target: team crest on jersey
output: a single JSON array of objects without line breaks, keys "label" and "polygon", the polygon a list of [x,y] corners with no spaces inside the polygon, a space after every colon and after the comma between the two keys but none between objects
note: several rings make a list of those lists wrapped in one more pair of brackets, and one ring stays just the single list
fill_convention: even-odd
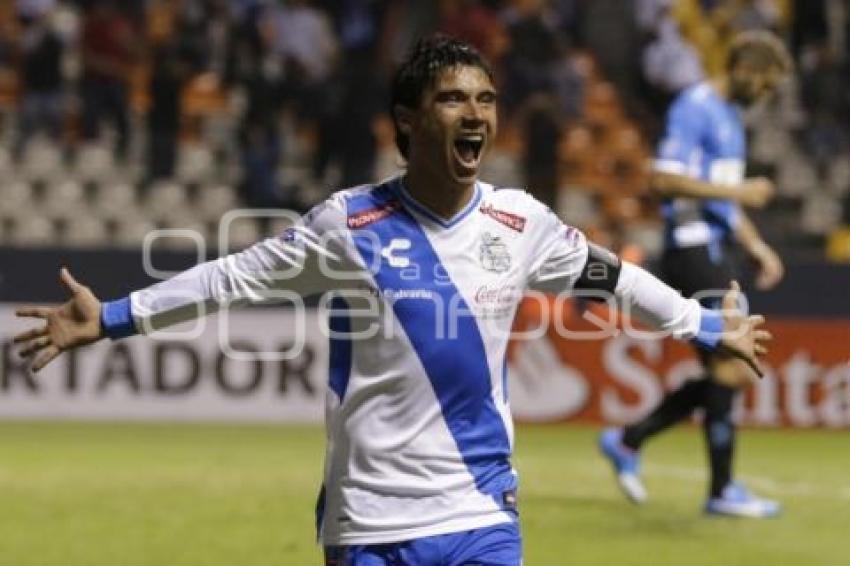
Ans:
[{"label": "team crest on jersey", "polygon": [[376,207],[358,212],[348,216],[347,221],[348,228],[353,229],[359,229],[374,223],[389,216],[399,209],[401,205],[398,200],[392,200]]},{"label": "team crest on jersey", "polygon": [[488,232],[482,233],[482,240],[480,250],[480,262],[483,268],[489,271],[498,273],[502,273],[510,269],[512,260],[507,246],[502,240],[500,236],[494,236]]}]

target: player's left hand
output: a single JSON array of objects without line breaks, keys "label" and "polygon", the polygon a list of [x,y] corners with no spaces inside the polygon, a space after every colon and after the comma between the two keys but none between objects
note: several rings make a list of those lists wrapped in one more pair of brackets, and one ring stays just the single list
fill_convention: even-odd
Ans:
[{"label": "player's left hand", "polygon": [[784,276],[785,269],[783,264],[777,253],[765,243],[761,242],[750,250],[750,254],[752,258],[756,263],[758,267],[758,273],[756,277],[755,284],[756,288],[760,290],[768,290],[776,286]]},{"label": "player's left hand", "polygon": [[759,358],[768,353],[767,342],[773,339],[770,332],[761,328],[765,321],[764,317],[760,315],[746,315],[739,308],[740,287],[737,281],[733,281],[730,289],[724,296],[722,302],[722,312],[724,329],[719,348],[743,360],[759,377],[763,377],[763,372],[759,364]]}]

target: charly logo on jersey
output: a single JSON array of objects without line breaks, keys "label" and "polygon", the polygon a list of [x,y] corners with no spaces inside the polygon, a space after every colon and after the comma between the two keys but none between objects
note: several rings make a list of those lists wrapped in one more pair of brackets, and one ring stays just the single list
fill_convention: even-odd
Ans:
[{"label": "charly logo on jersey", "polygon": [[406,238],[393,238],[388,245],[382,248],[381,255],[388,263],[391,267],[405,269],[410,265],[410,261],[404,252],[408,251],[411,247],[411,241]]},{"label": "charly logo on jersey", "polygon": [[502,240],[500,236],[495,236],[488,232],[483,232],[480,250],[480,262],[483,268],[489,271],[498,273],[502,273],[510,269],[512,260],[507,246]]}]

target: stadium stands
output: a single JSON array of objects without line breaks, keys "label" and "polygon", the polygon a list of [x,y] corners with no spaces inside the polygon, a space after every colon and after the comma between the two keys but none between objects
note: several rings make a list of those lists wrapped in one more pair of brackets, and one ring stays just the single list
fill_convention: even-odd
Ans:
[{"label": "stadium stands", "polygon": [[[63,134],[57,139],[39,131],[19,149],[20,112],[27,99],[26,52],[20,49],[29,25],[10,3],[0,14],[0,28],[6,32],[0,44],[0,176],[4,181],[0,236],[6,244],[132,247],[141,243],[145,227],[196,227],[212,245],[217,236],[213,225],[226,211],[243,205],[284,206],[303,210],[334,188],[344,173],[332,135],[344,131],[353,108],[344,100],[310,95],[282,55],[250,34],[264,28],[265,17],[277,17],[274,6],[253,13],[198,4],[194,16],[170,2],[150,2],[144,19],[132,23],[145,46],[127,76],[131,130],[126,154],[117,154],[114,124],[94,139],[84,139],[84,107],[76,89],[85,71],[84,39],[88,15],[80,1],[43,2],[50,10],[39,17],[62,39]],[[455,11],[450,22],[435,4],[433,22],[459,33],[469,33],[472,41],[509,34],[523,17],[534,20],[566,43],[556,51],[570,82],[554,74],[558,103],[578,109],[561,108],[557,153],[558,211],[581,226],[621,243],[636,236],[649,246],[657,209],[646,196],[648,163],[661,104],[655,104],[658,92],[632,88],[582,34],[588,15],[552,6],[529,8],[520,2],[470,2],[470,8],[489,13],[475,25],[500,27],[482,30],[459,27]],[[812,127],[811,91],[802,100],[800,79],[789,85],[780,101],[750,119],[753,168],[776,178],[779,198],[756,218],[771,226],[798,225],[814,238],[813,255],[823,254],[827,236],[849,224],[850,156],[847,143],[828,129]],[[813,35],[794,19],[788,0],[749,3],[680,1],[635,4],[636,17],[624,10],[621,18],[639,17],[644,34],[670,22],[699,52],[705,75],[712,75],[734,30],[767,25],[793,41],[801,76],[818,79]],[[503,118],[503,132],[486,168],[486,178],[502,185],[524,185],[522,160],[530,143],[521,105]],[[361,183],[393,174],[402,165],[394,149],[392,125],[377,99],[367,106],[374,142],[364,133],[363,144],[375,143],[371,178],[360,179]],[[374,13],[376,29],[396,45],[408,44],[407,24]],[[330,92],[345,92],[346,36],[333,38],[341,54]],[[498,71],[511,60],[510,41],[498,49],[488,43],[482,47],[493,56]],[[329,3],[319,1],[310,8],[342,30],[345,24]],[[159,151],[174,162],[168,174],[151,169],[151,152]],[[263,188],[246,186],[264,176],[273,178]],[[163,65],[157,53],[168,53],[174,68]],[[241,228],[236,241],[245,242],[253,231]],[[370,57],[382,58],[376,39]],[[781,241],[788,231],[778,228],[773,235]],[[647,41],[641,37],[634,45],[637,54]],[[137,16],[141,9],[130,3],[125,8]],[[385,88],[385,73],[372,77]],[[19,216],[42,217],[38,222],[23,221]],[[515,92],[516,85],[504,84],[505,92]],[[269,128],[261,133],[254,124]],[[264,231],[262,222],[253,233]]]}]

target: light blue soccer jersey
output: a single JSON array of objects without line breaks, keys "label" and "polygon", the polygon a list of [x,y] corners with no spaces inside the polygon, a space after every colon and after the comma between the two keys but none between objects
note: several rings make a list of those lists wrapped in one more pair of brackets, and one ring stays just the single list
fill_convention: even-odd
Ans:
[{"label": "light blue soccer jersey", "polygon": [[[658,148],[654,169],[658,171],[686,175],[712,183],[737,185],[743,182],[746,156],[746,139],[740,112],[737,107],[720,96],[709,83],[704,82],[684,90],[675,100],[668,111],[664,134]],[[734,231],[738,221],[739,210],[736,202],[720,199],[670,198],[662,204],[662,214],[665,220],[665,242],[668,248],[680,248],[707,245],[715,255],[720,252],[722,242]]]}]

